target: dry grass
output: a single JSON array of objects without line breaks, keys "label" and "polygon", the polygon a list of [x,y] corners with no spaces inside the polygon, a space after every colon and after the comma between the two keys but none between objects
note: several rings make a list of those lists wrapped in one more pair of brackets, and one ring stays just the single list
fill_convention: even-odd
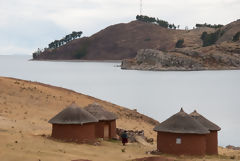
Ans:
[{"label": "dry grass", "polygon": [[[102,105],[108,110],[115,113],[120,117],[117,121],[117,127],[126,129],[145,130],[145,134],[149,137],[156,138],[156,134],[152,129],[157,122],[152,119],[140,114],[135,111],[124,108],[98,99],[61,88],[51,86],[42,84],[9,78],[0,77],[0,161],[14,161],[18,160],[31,161],[67,161],[79,159],[89,159],[95,161],[116,161],[131,160],[135,158],[139,158],[149,156],[144,152],[155,149],[156,145],[150,146],[145,146],[138,144],[130,144],[126,147],[125,152],[122,151],[123,147],[119,141],[103,141],[100,146],[82,144],[66,143],[47,138],[51,133],[51,126],[48,122],[49,119],[68,105],[74,102],[82,107],[92,103],[96,102]],[[233,160],[230,158],[240,159],[240,152],[220,148],[220,156],[206,157],[203,160]],[[175,158],[182,160],[200,160],[203,158],[190,158]]]}]

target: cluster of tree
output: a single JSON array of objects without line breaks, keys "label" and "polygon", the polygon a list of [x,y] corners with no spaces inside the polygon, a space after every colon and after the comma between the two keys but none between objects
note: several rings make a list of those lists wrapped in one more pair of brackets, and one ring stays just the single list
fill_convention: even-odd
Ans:
[{"label": "cluster of tree", "polygon": [[215,28],[215,29],[223,27],[223,25],[219,24],[218,25],[216,24],[213,25],[205,23],[203,24],[196,24],[197,29],[199,27],[204,27]]},{"label": "cluster of tree", "polygon": [[48,48],[44,48],[44,50],[38,49],[38,51],[37,51],[32,54],[34,60],[35,59],[42,53],[42,52],[47,50],[50,49],[55,49],[63,45],[64,45],[69,42],[73,40],[81,37],[82,33],[82,31],[76,32],[77,31],[73,31],[72,33],[67,35],[63,38],[60,40],[56,40],[52,42],[49,45],[48,43]]},{"label": "cluster of tree", "polygon": [[218,39],[223,35],[224,31],[220,30],[217,30],[216,32],[208,34],[207,32],[203,32],[201,36],[201,38],[203,42],[203,47],[208,46],[215,44]]},{"label": "cluster of tree", "polygon": [[80,32],[73,31],[71,34],[67,35],[63,38],[60,40],[56,40],[50,43],[48,46],[50,49],[54,49],[59,47],[73,40],[81,37],[82,33],[82,31],[78,31]]},{"label": "cluster of tree", "polygon": [[183,48],[184,46],[183,47],[184,41],[184,39],[179,39],[176,44],[176,46],[175,44],[176,48]]},{"label": "cluster of tree", "polygon": [[36,59],[37,58],[39,54],[36,52],[35,51],[32,55],[33,59]]},{"label": "cluster of tree", "polygon": [[240,32],[238,32],[233,36],[233,40],[231,41],[235,42],[238,41],[240,36]]},{"label": "cluster of tree", "polygon": [[[158,19],[159,18],[150,17],[142,15],[137,15],[136,18],[137,20],[149,23],[153,23],[157,24],[162,27],[166,28],[175,29],[178,27],[174,25],[175,24],[170,24],[166,21]],[[179,29],[179,24],[178,26]]]}]

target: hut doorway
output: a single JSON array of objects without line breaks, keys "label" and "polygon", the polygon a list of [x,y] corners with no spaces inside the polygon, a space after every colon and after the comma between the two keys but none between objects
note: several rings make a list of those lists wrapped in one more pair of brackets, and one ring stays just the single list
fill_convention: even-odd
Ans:
[{"label": "hut doorway", "polygon": [[108,125],[104,125],[104,138],[109,138],[109,126]]}]

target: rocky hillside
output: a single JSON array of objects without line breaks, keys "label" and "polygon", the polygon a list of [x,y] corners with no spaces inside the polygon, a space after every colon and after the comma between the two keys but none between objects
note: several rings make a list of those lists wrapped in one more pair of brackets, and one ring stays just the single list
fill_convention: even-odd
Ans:
[{"label": "rocky hillside", "polygon": [[[223,45],[216,45],[204,48],[195,49],[191,48],[186,48],[163,52],[163,51],[151,49],[145,49],[139,50],[137,56],[133,59],[126,59],[122,61],[121,69],[145,70],[159,70],[163,71],[168,70],[176,71],[195,70],[223,70],[236,69],[240,69],[240,44],[235,43],[228,47],[229,44]],[[236,47],[232,48],[235,44]]]},{"label": "rocky hillside", "polygon": [[74,40],[56,49],[50,49],[45,51],[35,58],[36,60],[53,59],[59,60],[70,59],[97,60],[120,60],[128,58],[133,58],[136,56],[138,49],[156,49],[166,51],[174,49],[176,44],[177,40],[184,37],[185,41],[184,46],[201,46],[201,42],[200,37],[203,31],[212,32],[214,31],[214,29],[208,28],[203,27],[198,29],[186,31],[184,30],[176,30],[164,28],[154,24],[138,21],[133,21],[129,23],[123,23],[110,26],[93,35],[90,37],[86,37],[79,39]]},{"label": "rocky hillside", "polygon": [[227,25],[226,25],[220,29],[224,31],[224,34],[221,36],[217,42],[217,44],[219,44],[223,42],[231,42],[234,35],[238,32],[240,32],[240,19],[238,20],[233,22]]},{"label": "rocky hillside", "polygon": [[[165,51],[154,49],[147,49],[139,50],[138,53],[134,59],[126,59],[122,61],[121,69],[125,69],[148,70],[219,70],[240,69],[240,40],[232,42],[234,35],[240,31],[240,19],[223,27],[217,30],[209,30],[208,33],[213,33],[212,35],[208,35],[209,37],[205,40],[209,42],[215,40],[216,42],[214,44],[204,47],[202,45],[201,35],[196,36],[196,33],[202,33],[207,28],[201,28],[195,29],[185,33],[178,34],[179,39],[181,36],[184,40],[184,42],[180,48],[176,48]],[[195,32],[195,36],[191,33]],[[192,37],[194,39],[189,39]]]},{"label": "rocky hillside", "polygon": [[[219,69],[239,69],[239,48],[240,41],[232,41],[234,36],[239,32],[240,36],[240,20],[238,20],[220,28],[201,27],[190,30],[176,30],[162,27],[156,24],[139,21],[133,21],[129,23],[123,23],[107,27],[107,28],[95,34],[90,37],[86,37],[74,40],[62,46],[55,49],[49,49],[37,55],[34,59],[37,60],[70,60],[74,59],[89,60],[123,60],[122,69],[164,70],[196,70]],[[182,41],[178,47],[177,44],[181,39]],[[151,50],[141,50],[143,49],[153,49]]]}]

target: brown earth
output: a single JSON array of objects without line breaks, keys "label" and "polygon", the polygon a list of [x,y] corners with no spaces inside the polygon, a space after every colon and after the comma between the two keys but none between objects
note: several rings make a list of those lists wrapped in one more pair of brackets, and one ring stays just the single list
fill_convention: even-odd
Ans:
[{"label": "brown earth", "polygon": [[145,70],[161,70],[167,71],[171,70],[176,71],[182,70],[186,71],[191,70],[195,71],[198,70],[240,70],[240,41],[238,42],[222,42],[222,43],[205,47],[188,47],[175,49],[171,51],[161,52],[163,51],[150,49],[139,50],[137,56],[133,59],[123,59],[121,67],[122,69]]},{"label": "brown earth", "polygon": [[44,52],[37,57],[37,60],[43,60],[48,59],[61,60],[76,59],[75,55],[84,48],[87,48],[87,54],[80,59],[87,60],[120,60],[128,58],[133,58],[136,56],[138,49],[157,49],[165,51],[174,49],[176,43],[179,38],[184,38],[186,46],[201,46],[202,42],[201,43],[200,37],[203,31],[212,32],[214,31],[214,29],[202,27],[202,28],[186,31],[187,30],[177,30],[167,29],[154,24],[137,21],[133,21],[129,23],[123,23],[110,26],[89,37],[86,37],[79,39],[74,40],[67,44],[54,50],[49,50]]},{"label": "brown earth", "polygon": [[[50,138],[51,130],[51,126],[48,122],[48,120],[68,105],[74,102],[82,107],[95,102],[102,105],[108,110],[113,112],[118,115],[117,126],[118,128],[139,130],[144,130],[146,136],[156,138],[156,134],[152,129],[158,122],[133,110],[118,106],[111,103],[65,89],[44,84],[16,79],[0,77],[0,161],[14,161],[18,160],[31,161],[69,161],[83,159],[81,160],[104,161],[123,161],[152,156],[144,152],[156,149],[156,144],[150,145],[136,144],[138,143],[129,144],[124,148],[119,141],[102,141],[99,146],[84,144],[67,143]],[[231,160],[231,158],[240,159],[240,151],[227,149],[223,148],[219,148],[220,156],[207,156],[203,158],[189,157],[182,156],[178,157],[165,155],[161,157],[169,158],[173,158],[176,160],[207,160]]]},{"label": "brown earth", "polygon": [[[235,34],[240,31],[240,20],[238,20],[219,28],[223,33],[216,43],[216,44],[206,47],[202,47],[202,43],[201,36],[203,32],[211,33],[216,31],[219,29],[216,29],[205,27],[196,28],[191,30],[174,30],[161,27],[155,24],[138,21],[133,21],[129,23],[123,23],[110,26],[89,37],[74,40],[56,49],[49,49],[38,55],[35,59],[38,60],[70,60],[74,59],[89,60],[123,60],[123,63],[128,65],[121,68],[126,69],[149,70],[194,70],[239,69],[240,65],[239,61],[240,59],[240,41],[233,43],[232,39]],[[163,64],[168,67],[162,67],[161,63],[156,65],[148,64],[141,66],[138,61],[134,63],[135,58],[141,49],[153,49],[166,53],[167,59],[163,58],[164,60]],[[179,39],[184,39],[183,48],[179,49],[174,47]],[[181,66],[178,66],[181,62],[185,64]],[[80,58],[76,55],[81,54]]]}]

